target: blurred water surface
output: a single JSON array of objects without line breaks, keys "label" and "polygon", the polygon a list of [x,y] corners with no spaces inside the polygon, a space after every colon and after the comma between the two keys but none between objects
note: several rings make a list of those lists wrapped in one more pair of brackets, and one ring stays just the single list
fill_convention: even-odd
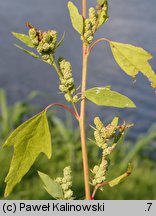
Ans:
[{"label": "blurred water surface", "polygon": [[[49,102],[59,101],[60,102],[64,101],[63,96],[58,93],[58,79],[55,71],[48,66],[39,61],[35,60],[23,53],[12,45],[18,41],[11,36],[11,31],[27,33],[27,29],[24,23],[28,21],[41,29],[46,30],[50,28],[58,30],[60,37],[65,30],[66,34],[64,42],[57,52],[66,58],[71,60],[73,67],[73,71],[78,87],[81,80],[81,43],[79,39],[79,35],[73,30],[70,21],[67,8],[67,0],[8,0],[2,1],[0,3],[0,87],[6,89],[10,103],[12,103],[16,100],[25,98],[27,94],[33,90],[38,90],[46,92],[51,95]],[[90,57],[89,61],[88,84],[88,88],[98,86],[113,85],[112,89],[129,96],[137,104],[137,109],[121,109],[98,107],[88,102],[87,120],[90,124],[95,115],[99,115],[104,119],[110,120],[112,115],[120,114],[121,118],[135,123],[135,126],[129,134],[130,138],[135,138],[141,132],[147,131],[151,124],[156,122],[156,96],[151,88],[149,83],[146,78],[139,74],[135,83],[132,79],[122,72],[113,59],[108,44],[102,43],[95,48]],[[98,33],[98,37],[107,37],[113,40],[126,43],[131,43],[135,45],[141,46],[153,54],[156,60],[156,42],[155,38],[156,32],[156,1],[152,0],[148,1],[144,0],[117,0],[115,1],[109,1],[110,8],[109,12],[110,18],[102,29]],[[155,59],[150,62],[156,72]],[[94,1],[88,0],[88,6],[93,5]],[[78,5],[80,10],[80,1],[73,1]],[[45,106],[45,102],[41,100],[42,105]]]}]

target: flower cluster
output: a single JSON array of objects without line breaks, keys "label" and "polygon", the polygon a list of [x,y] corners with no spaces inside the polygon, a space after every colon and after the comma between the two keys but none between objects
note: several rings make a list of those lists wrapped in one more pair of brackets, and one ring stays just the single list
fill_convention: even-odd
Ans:
[{"label": "flower cluster", "polygon": [[106,159],[104,157],[100,165],[95,165],[93,169],[94,170],[91,170],[94,176],[92,180],[93,187],[94,186],[98,184],[101,184],[106,179],[105,174],[107,169],[108,163]]},{"label": "flower cluster", "polygon": [[116,126],[110,124],[105,127],[101,121],[99,117],[95,117],[94,121],[95,127],[96,125],[96,130],[94,131],[94,135],[96,142],[97,146],[98,146],[104,150],[108,148],[110,148],[107,143],[109,139],[113,137],[117,128]]},{"label": "flower cluster", "polygon": [[92,42],[94,33],[96,30],[97,15],[95,10],[92,6],[89,10],[89,18],[87,19],[85,19],[84,28],[84,33],[83,37],[84,35],[84,40],[89,44]]},{"label": "flower cluster", "polygon": [[72,184],[72,179],[71,172],[72,174],[71,167],[69,166],[67,167],[65,167],[63,171],[63,177],[58,177],[55,181],[59,184],[60,184],[61,187],[63,192],[63,199],[66,200],[72,200],[73,198],[73,191],[71,190]]},{"label": "flower cluster", "polygon": [[[62,76],[60,78],[60,82],[61,82],[59,86],[60,91],[66,94],[64,95],[65,99],[69,102],[72,100],[75,104],[78,100],[78,99],[77,95],[73,96],[73,95],[76,91],[76,90],[73,77],[72,74],[72,68],[70,62],[65,60],[66,59],[61,59],[59,62],[60,69]],[[70,96],[69,94],[70,92]]]},{"label": "flower cluster", "polygon": [[108,156],[111,154],[115,147],[117,142],[116,141],[110,146],[108,146],[108,141],[112,138],[114,138],[114,140],[116,140],[115,137],[116,138],[119,139],[125,130],[130,127],[134,125],[131,124],[127,125],[125,123],[122,125],[117,125],[118,123],[118,119],[116,122],[112,121],[112,122],[105,127],[101,121],[99,117],[95,117],[94,120],[95,127],[94,135],[97,146],[101,148],[102,150],[102,160],[100,164],[101,165],[98,165],[94,166],[93,170],[91,170],[94,176],[92,179],[92,183],[94,186],[98,184],[101,184],[106,179],[105,174],[107,170],[108,166]]},{"label": "flower cluster", "polygon": [[96,11],[94,7],[89,8],[89,18],[86,18],[84,24],[84,33],[81,39],[88,44],[90,44],[92,42],[94,34],[99,27],[106,21],[108,17],[107,13],[108,11],[108,7],[107,0],[103,0],[101,4],[98,3]]},{"label": "flower cluster", "polygon": [[35,28],[30,28],[29,32],[29,36],[34,46],[42,57],[44,59],[42,60],[48,61],[50,57],[51,54],[54,54],[56,48],[57,40],[57,32],[53,30],[49,30],[46,32],[42,32],[38,30]]}]

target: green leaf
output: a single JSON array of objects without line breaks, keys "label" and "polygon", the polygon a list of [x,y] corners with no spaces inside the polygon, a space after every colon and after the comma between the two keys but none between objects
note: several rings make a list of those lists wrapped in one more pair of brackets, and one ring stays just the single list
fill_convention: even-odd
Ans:
[{"label": "green leaf", "polygon": [[116,42],[110,41],[110,46],[114,57],[116,61],[123,71],[129,75],[130,76],[135,77],[138,73],[139,71],[145,75],[149,80],[151,83],[151,85],[154,89],[156,86],[156,75],[148,62],[152,57],[152,55],[143,49],[144,48],[134,46],[129,44],[125,44]]},{"label": "green leaf", "polygon": [[115,117],[114,117],[111,123],[111,125],[116,126],[118,125],[119,117],[117,116]]},{"label": "green leaf", "polygon": [[33,57],[41,60],[40,56],[39,56],[34,53],[27,50],[16,44],[13,45],[15,46],[24,52]]},{"label": "green leaf", "polygon": [[102,10],[100,11],[98,15],[99,16],[98,20],[99,18],[98,24],[98,28],[104,24],[107,20],[109,18],[108,13],[108,4],[106,0],[100,0],[101,4],[100,3],[98,4],[103,5],[105,2],[105,5],[104,5]]},{"label": "green leaf", "polygon": [[103,5],[104,4],[106,0],[97,0],[97,1],[99,5]]},{"label": "green leaf", "polygon": [[9,171],[6,177],[5,182],[6,182],[5,197],[7,197],[11,192],[15,186],[16,184],[20,182],[22,178],[29,170],[40,153],[43,152],[49,159],[51,156],[51,137],[49,129],[48,122],[46,116],[46,111],[42,111],[42,112],[36,115],[19,126],[9,137],[6,141],[3,146],[14,146],[14,152]]},{"label": "green leaf", "polygon": [[131,173],[133,168],[132,164],[129,164],[128,167],[127,171],[125,173],[118,177],[109,182],[108,185],[111,187],[113,187],[124,181]]},{"label": "green leaf", "polygon": [[128,108],[132,108],[136,107],[134,103],[127,97],[117,92],[110,90],[110,87],[106,87],[108,86],[104,87],[96,87],[85,91],[85,96],[87,99],[100,106],[109,106],[121,108],[127,107]]},{"label": "green leaf", "polygon": [[44,185],[45,190],[53,197],[56,199],[60,199],[63,198],[63,192],[61,187],[60,184],[59,184],[53,180],[47,175],[43,173],[38,171],[38,173]]},{"label": "green leaf", "polygon": [[28,35],[23,34],[14,32],[12,32],[13,36],[14,36],[22,42],[26,44],[28,47],[34,48],[34,46],[31,40]]},{"label": "green leaf", "polygon": [[57,44],[55,48],[59,47],[63,41],[65,37],[65,32],[64,32],[61,39]]},{"label": "green leaf", "polygon": [[73,3],[69,1],[68,3],[68,7],[69,11],[72,24],[75,30],[82,35],[83,33],[83,19],[81,15],[79,13],[77,8]]}]

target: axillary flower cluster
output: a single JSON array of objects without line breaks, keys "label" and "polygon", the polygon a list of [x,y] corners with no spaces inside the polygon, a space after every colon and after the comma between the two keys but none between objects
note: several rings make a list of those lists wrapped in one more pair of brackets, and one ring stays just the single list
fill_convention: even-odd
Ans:
[{"label": "axillary flower cluster", "polygon": [[[57,32],[54,30],[48,30],[47,32],[43,32],[32,26],[30,25],[32,24],[28,24],[29,30],[29,37],[34,47],[35,48],[36,48],[38,52],[41,56],[43,60],[52,65],[57,67],[55,62],[55,56],[54,56],[56,48],[57,48],[59,43],[57,45]],[[72,102],[74,103],[78,102],[78,97],[76,94],[75,96],[73,95],[76,91],[76,90],[72,73],[72,68],[70,62],[60,57],[58,61],[59,67],[57,70],[60,80],[59,90],[63,93],[65,98],[68,102]]]},{"label": "axillary flower cluster", "polygon": [[70,166],[68,166],[64,168],[63,173],[63,177],[59,177],[55,179],[55,183],[56,181],[59,185],[60,184],[61,187],[63,192],[63,200],[70,200],[74,199],[73,196],[73,191],[71,190],[72,184],[72,171]]},{"label": "axillary flower cluster", "polygon": [[32,43],[37,50],[40,55],[41,55],[43,60],[48,61],[46,62],[50,63],[50,57],[51,53],[53,55],[55,51],[57,43],[57,32],[54,30],[49,30],[46,32],[42,32],[33,27],[32,26],[29,30],[29,36],[32,42]]},{"label": "axillary flower cluster", "polygon": [[99,2],[96,9],[93,7],[89,8],[88,18],[84,20],[84,33],[82,37],[81,35],[81,41],[82,39],[85,43],[90,44],[92,42],[94,35],[94,34],[99,27],[106,21],[108,17],[107,13],[108,9],[108,5],[106,0],[102,0],[104,1],[101,1],[101,5]]},{"label": "axillary flower cluster", "polygon": [[95,142],[98,147],[102,149],[102,157],[101,162],[99,165],[95,165],[93,169],[91,171],[93,174],[92,183],[94,186],[98,184],[101,184],[106,179],[106,175],[105,175],[108,168],[108,157],[112,152],[116,146],[117,143],[115,141],[110,147],[109,143],[110,139],[114,139],[118,137],[121,133],[123,136],[124,131],[133,125],[125,125],[127,124],[119,125],[111,123],[109,124],[105,127],[101,121],[99,117],[95,117],[94,120],[95,127],[94,134]]},{"label": "axillary flower cluster", "polygon": [[60,78],[60,82],[61,82],[59,86],[59,88],[61,92],[65,93],[64,98],[65,96],[65,99],[69,102],[71,102],[71,99],[75,104],[78,100],[78,96],[77,95],[73,96],[73,95],[76,91],[75,85],[74,83],[74,79],[72,73],[72,67],[69,61],[64,60],[66,59],[63,59],[59,60],[59,62],[60,69],[62,76]]}]

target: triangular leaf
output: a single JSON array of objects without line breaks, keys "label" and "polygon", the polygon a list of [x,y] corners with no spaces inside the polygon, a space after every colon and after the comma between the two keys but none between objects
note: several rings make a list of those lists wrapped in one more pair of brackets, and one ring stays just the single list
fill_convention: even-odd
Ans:
[{"label": "triangular leaf", "polygon": [[24,52],[33,57],[41,60],[40,56],[39,56],[34,53],[27,50],[16,44],[14,44],[15,46]]},{"label": "triangular leaf", "polygon": [[126,73],[130,76],[135,77],[138,73],[139,71],[145,75],[149,80],[151,82],[151,86],[154,88],[156,88],[156,75],[148,62],[152,57],[152,55],[143,49],[144,48],[134,46],[129,44],[125,44],[116,42],[110,41],[110,44],[113,55],[116,61],[123,71]]},{"label": "triangular leaf", "polygon": [[109,106],[121,108],[127,107],[128,108],[134,108],[135,106],[135,104],[127,97],[117,92],[110,90],[110,88],[106,87],[96,87],[85,91],[85,94],[84,94],[87,99],[100,106]]},{"label": "triangular leaf", "polygon": [[13,36],[14,36],[18,39],[24,43],[29,47],[34,48],[34,46],[31,40],[28,35],[23,34],[14,32],[12,32]]},{"label": "triangular leaf", "polygon": [[69,11],[72,24],[75,30],[82,35],[83,33],[83,19],[81,15],[79,13],[77,8],[73,3],[69,1],[68,3],[68,7]]},{"label": "triangular leaf", "polygon": [[128,167],[127,172],[126,172],[120,176],[114,179],[107,184],[111,187],[113,187],[124,181],[131,173],[133,168],[132,164],[129,164]]},{"label": "triangular leaf", "polygon": [[40,153],[43,152],[49,159],[51,156],[51,137],[45,111],[42,111],[42,112],[36,115],[18,127],[9,137],[6,141],[3,146],[14,146],[14,152],[9,171],[5,181],[6,182],[5,197],[9,195],[17,183],[19,183],[24,175],[27,173]]},{"label": "triangular leaf", "polygon": [[59,184],[53,180],[47,175],[43,173],[38,171],[38,173],[44,185],[45,190],[53,197],[57,199],[62,199],[63,197],[63,192],[61,187],[60,184]]}]

